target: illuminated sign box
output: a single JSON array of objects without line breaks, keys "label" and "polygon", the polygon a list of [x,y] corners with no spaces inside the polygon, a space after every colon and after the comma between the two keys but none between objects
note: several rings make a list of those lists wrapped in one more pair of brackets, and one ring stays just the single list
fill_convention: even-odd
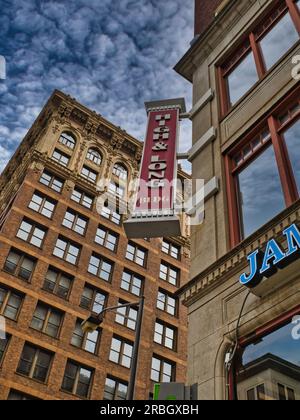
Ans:
[{"label": "illuminated sign box", "polygon": [[186,112],[185,101],[183,98],[151,102],[145,103],[148,116],[148,124],[141,166],[139,184],[134,211],[130,219],[124,223],[125,232],[129,238],[152,238],[166,236],[181,236],[181,231],[180,220],[175,213],[175,206],[177,179],[177,156],[179,133],[179,126],[180,114]]},{"label": "illuminated sign box", "polygon": [[252,290],[254,295],[262,296],[274,290],[287,282],[292,280],[294,274],[298,276],[300,263],[300,232],[299,228],[295,223],[282,231],[282,238],[286,244],[285,251],[281,244],[274,239],[269,240],[264,251],[257,249],[247,256],[249,266],[248,273],[246,272],[240,276],[240,283]]}]

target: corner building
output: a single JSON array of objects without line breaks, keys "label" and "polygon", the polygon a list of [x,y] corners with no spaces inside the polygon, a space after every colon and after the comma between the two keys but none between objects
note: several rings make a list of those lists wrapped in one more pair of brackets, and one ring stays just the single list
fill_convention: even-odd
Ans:
[{"label": "corner building", "polygon": [[[123,205],[128,181],[138,176],[143,144],[60,91],[55,91],[0,177],[0,314],[6,325],[6,340],[0,340],[0,398],[5,400],[48,399],[69,400],[77,399],[110,400],[126,398],[135,332],[137,312],[134,308],[106,314],[99,330],[92,334],[83,334],[79,324],[92,313],[98,314],[104,307],[138,301],[143,294],[146,298],[135,397],[141,400],[150,398],[154,382],[186,381],[186,353],[187,317],[186,308],[179,303],[174,293],[188,280],[189,264],[189,237],[131,241],[126,238],[122,225],[123,218],[117,211],[107,207],[97,208],[97,199],[101,194],[96,187],[99,180],[108,179],[107,192],[116,198],[120,209]],[[178,175],[184,179],[187,175],[180,171]]]},{"label": "corner building", "polygon": [[175,70],[192,83],[194,105],[190,115],[193,125],[193,146],[190,157],[193,167],[193,178],[204,179],[208,186],[205,207],[205,220],[201,226],[193,227],[191,237],[192,256],[191,281],[180,290],[181,299],[188,309],[189,326],[188,365],[188,384],[199,383],[199,400],[220,400],[229,399],[252,400],[300,400],[300,349],[299,318],[300,312],[299,243],[295,243],[297,260],[280,265],[273,254],[268,260],[270,267],[260,284],[250,290],[238,280],[244,274],[249,275],[249,256],[255,252],[264,255],[270,244],[278,244],[277,251],[286,254],[289,247],[283,231],[294,225],[299,227],[300,161],[300,89],[298,73],[295,64],[299,63],[300,47],[300,1],[290,0],[236,0],[196,0],[195,37],[189,50],[176,66]]}]

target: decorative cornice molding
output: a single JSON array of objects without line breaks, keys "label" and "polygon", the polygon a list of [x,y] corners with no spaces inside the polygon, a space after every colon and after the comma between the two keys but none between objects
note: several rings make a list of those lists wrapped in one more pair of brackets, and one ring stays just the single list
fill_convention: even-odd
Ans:
[{"label": "decorative cornice molding", "polygon": [[185,305],[189,306],[211,290],[217,287],[226,280],[231,278],[236,274],[247,266],[247,256],[258,248],[263,249],[269,240],[274,238],[280,241],[282,237],[282,231],[293,223],[300,223],[300,199],[293,205],[287,209],[254,234],[248,238],[239,245],[222,257],[180,289],[176,294],[180,295]]}]

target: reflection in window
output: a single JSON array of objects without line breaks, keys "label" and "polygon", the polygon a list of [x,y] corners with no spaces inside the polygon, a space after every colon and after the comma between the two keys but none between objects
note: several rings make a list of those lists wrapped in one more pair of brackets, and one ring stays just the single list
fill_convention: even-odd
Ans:
[{"label": "reflection in window", "polygon": [[240,63],[229,75],[227,79],[228,83],[229,96],[231,105],[233,105],[246,94],[249,89],[258,81],[258,76],[253,55],[254,54],[250,53]]},{"label": "reflection in window", "polygon": [[247,167],[239,173],[238,178],[240,197],[240,209],[242,221],[244,237],[247,237],[279,213],[285,208],[285,203],[273,148],[271,146]]},{"label": "reflection in window", "polygon": [[300,191],[300,136],[300,120],[298,120],[296,124],[295,124],[284,133],[284,136],[289,153],[289,157],[292,165],[295,178],[298,188],[299,193]]},{"label": "reflection in window", "polygon": [[299,39],[299,35],[288,12],[273,28],[261,41],[260,44],[267,69],[268,71]]},{"label": "reflection in window", "polygon": [[237,395],[239,400],[300,400],[300,340],[295,339],[294,332],[296,323],[290,323],[262,338],[244,348],[236,361],[237,379]]}]

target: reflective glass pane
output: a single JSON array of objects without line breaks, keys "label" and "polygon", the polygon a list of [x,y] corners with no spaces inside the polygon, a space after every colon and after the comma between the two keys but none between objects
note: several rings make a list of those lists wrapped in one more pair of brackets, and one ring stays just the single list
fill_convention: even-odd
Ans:
[{"label": "reflective glass pane", "polygon": [[236,360],[237,368],[237,392],[239,400],[253,399],[258,400],[300,400],[300,330],[299,326],[300,316],[300,311],[289,323],[279,328],[266,336],[261,338],[257,338],[255,342],[242,349]]},{"label": "reflective glass pane", "polygon": [[253,53],[250,53],[245,57],[235,69],[231,72],[227,78],[228,84],[229,97],[231,105],[233,105],[246,94],[249,89],[258,81],[258,76],[254,59]]},{"label": "reflective glass pane", "polygon": [[285,203],[274,153],[272,145],[238,175],[240,195],[240,206],[244,233],[244,237],[247,237],[274,217],[285,208]]},{"label": "reflective glass pane", "polygon": [[290,160],[292,165],[295,178],[298,188],[300,194],[300,120],[298,120],[293,126],[284,133],[284,136],[288,150]]},{"label": "reflective glass pane", "polygon": [[293,23],[289,13],[287,13],[260,42],[261,47],[267,69],[270,69],[291,47],[299,40],[299,36],[297,31]]}]

